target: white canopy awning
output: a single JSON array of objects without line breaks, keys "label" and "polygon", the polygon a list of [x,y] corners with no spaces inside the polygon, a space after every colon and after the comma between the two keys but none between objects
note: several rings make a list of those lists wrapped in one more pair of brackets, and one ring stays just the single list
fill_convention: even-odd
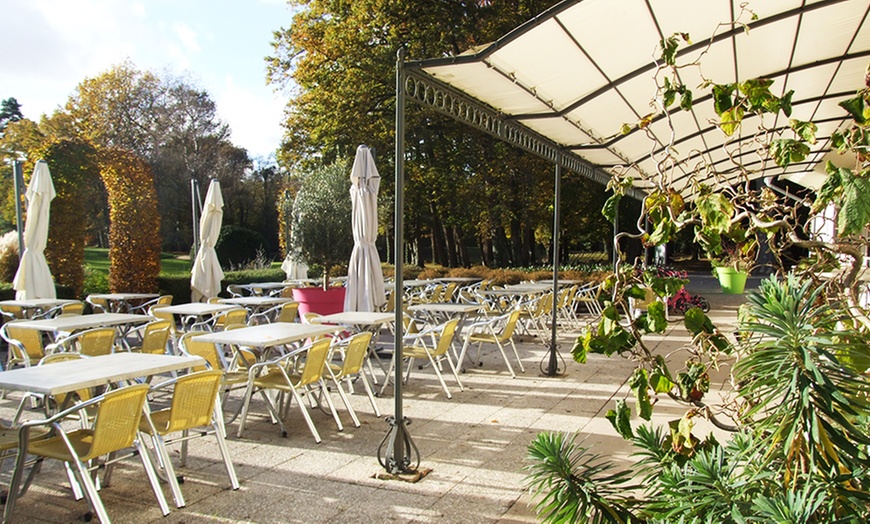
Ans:
[{"label": "white canopy awning", "polygon": [[[749,4],[759,18],[748,22],[749,29],[718,26],[736,17],[742,0],[571,0],[562,2],[493,43],[456,56],[407,63],[406,96],[603,183],[615,169],[632,164],[647,174],[656,171],[651,155],[669,142],[669,129],[664,118],[651,123],[655,143],[636,129],[625,136],[619,132],[623,124],[634,124],[654,110],[649,106],[654,93],[654,59],[659,42],[677,32],[689,34],[692,44],[680,49],[680,63],[701,53],[715,36],[702,63],[704,75],[718,84],[762,77],[775,80],[772,91],[779,95],[794,89],[792,118],[816,122],[819,139],[806,161],[783,169],[770,162],[759,176],[784,175],[792,181],[819,180],[817,167],[830,147],[829,136],[846,122],[846,112],[836,104],[862,88],[870,54],[870,4],[865,0],[760,0]],[[729,164],[722,146],[724,136],[710,121],[716,118],[711,102],[696,95],[692,112],[679,111],[674,103],[675,147],[683,154],[696,150],[699,157],[727,172]],[[694,69],[681,70],[683,84],[694,90],[702,81]],[[788,125],[788,119],[781,117],[766,124],[781,128]],[[687,179],[685,170],[674,180],[677,187]],[[746,121],[747,134],[753,124]]]}]

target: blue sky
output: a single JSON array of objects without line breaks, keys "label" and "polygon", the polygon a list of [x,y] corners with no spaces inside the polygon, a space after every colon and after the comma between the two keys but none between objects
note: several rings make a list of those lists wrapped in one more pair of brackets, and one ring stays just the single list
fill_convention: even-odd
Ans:
[{"label": "blue sky", "polygon": [[271,54],[272,31],[291,25],[291,11],[284,0],[0,0],[0,99],[15,97],[22,106],[23,115],[34,120],[64,104],[78,83],[128,59],[139,68],[186,77],[196,86],[208,91],[217,105],[220,118],[231,126],[233,143],[247,149],[251,156],[268,156],[278,147],[282,132],[280,124],[287,96],[266,85],[264,56]]}]

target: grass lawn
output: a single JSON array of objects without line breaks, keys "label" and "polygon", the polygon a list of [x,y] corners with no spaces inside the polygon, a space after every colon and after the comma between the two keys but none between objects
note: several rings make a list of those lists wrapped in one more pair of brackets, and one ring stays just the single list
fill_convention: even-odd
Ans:
[{"label": "grass lawn", "polygon": [[[161,275],[166,276],[184,274],[189,274],[191,269],[191,261],[187,259],[182,259],[169,253],[161,253]],[[108,275],[109,270],[108,249],[89,247],[85,249],[85,266],[95,272],[103,273]]]}]

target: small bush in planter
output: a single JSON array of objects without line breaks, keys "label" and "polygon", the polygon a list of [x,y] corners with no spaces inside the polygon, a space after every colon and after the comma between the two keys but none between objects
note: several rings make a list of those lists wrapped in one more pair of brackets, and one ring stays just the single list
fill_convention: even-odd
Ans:
[{"label": "small bush in planter", "polygon": [[289,252],[301,262],[305,262],[311,267],[317,266],[323,268],[323,288],[327,289],[329,285],[330,268],[347,264],[353,247],[353,238],[351,218],[352,207],[349,192],[350,188],[349,167],[346,162],[337,162],[317,169],[305,177],[294,201],[291,217],[291,225],[293,232],[291,236],[292,245]]}]

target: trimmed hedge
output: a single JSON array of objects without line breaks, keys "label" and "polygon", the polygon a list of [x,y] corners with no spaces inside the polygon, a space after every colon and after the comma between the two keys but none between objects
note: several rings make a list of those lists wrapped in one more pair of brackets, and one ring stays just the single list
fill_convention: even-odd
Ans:
[{"label": "trimmed hedge", "polygon": [[[256,282],[280,282],[284,280],[285,274],[280,268],[270,269],[235,271],[226,271],[224,280],[222,282],[222,290],[219,295],[223,297],[230,297],[226,289],[228,285]],[[190,274],[183,275],[160,276],[157,280],[160,294],[168,294],[173,295],[173,303],[186,303],[191,301],[190,290]]]}]

